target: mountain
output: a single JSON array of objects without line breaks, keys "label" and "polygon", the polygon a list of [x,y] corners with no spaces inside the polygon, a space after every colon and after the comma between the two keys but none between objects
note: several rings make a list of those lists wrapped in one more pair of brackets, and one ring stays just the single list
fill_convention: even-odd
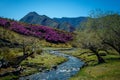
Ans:
[{"label": "mountain", "polygon": [[83,17],[69,18],[65,17],[61,18],[52,18],[54,19],[47,17],[49,16],[43,15],[39,15],[39,14],[35,12],[31,12],[29,13],[19,20],[22,22],[23,22],[31,24],[37,24],[47,26],[54,28],[60,29],[63,30],[70,32],[74,31],[77,26],[79,26],[79,25],[81,22],[86,20],[87,18],[88,17]]},{"label": "mountain", "polygon": [[71,18],[67,17],[64,17],[60,18],[53,18],[54,20],[60,23],[66,22],[70,24],[72,26],[76,28],[76,27],[80,25],[80,23],[87,20],[87,17],[81,17]]},{"label": "mountain", "polygon": [[69,23],[63,22],[65,23],[60,23],[53,19],[52,19],[45,15],[39,15],[39,14],[35,12],[31,12],[26,15],[21,19],[19,20],[22,22],[33,24],[37,24],[47,26],[54,28],[56,28],[70,32],[70,31],[74,31],[70,29],[73,29],[70,27],[72,27]]},{"label": "mountain", "polygon": [[44,15],[40,15],[35,12],[31,12],[26,15],[21,19],[19,20],[22,22],[24,22],[32,24],[37,24],[41,25],[48,26],[55,28],[58,26],[58,23],[56,22],[50,18]]}]

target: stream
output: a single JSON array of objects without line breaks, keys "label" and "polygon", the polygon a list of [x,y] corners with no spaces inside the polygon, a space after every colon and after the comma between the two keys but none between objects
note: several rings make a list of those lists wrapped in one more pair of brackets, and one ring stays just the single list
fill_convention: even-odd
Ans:
[{"label": "stream", "polygon": [[75,57],[68,55],[58,51],[50,51],[50,54],[54,54],[55,55],[64,57],[68,59],[69,60],[57,66],[57,69],[54,69],[46,72],[42,72],[38,73],[23,77],[20,77],[19,80],[67,80],[72,76],[76,74],[84,64],[84,62],[83,62],[79,59]]}]

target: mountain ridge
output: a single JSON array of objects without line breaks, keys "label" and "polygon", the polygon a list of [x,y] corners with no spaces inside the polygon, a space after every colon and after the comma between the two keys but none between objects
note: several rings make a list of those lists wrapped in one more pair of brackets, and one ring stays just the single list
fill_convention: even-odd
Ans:
[{"label": "mountain ridge", "polygon": [[71,18],[67,17],[57,18],[51,18],[45,15],[39,15],[38,13],[34,12],[29,12],[29,13],[19,20],[19,21],[32,24],[37,24],[47,26],[54,28],[60,29],[63,30],[70,32],[74,31],[76,27],[77,28],[80,24],[81,22],[86,20],[88,18],[86,17],[75,17]]},{"label": "mountain ridge", "polygon": [[54,20],[60,23],[67,22],[76,28],[80,23],[87,20],[87,17],[63,17],[61,18],[53,18]]},{"label": "mountain ridge", "polygon": [[[53,27],[54,28],[58,26],[57,22],[53,21],[52,19],[45,15],[39,15],[38,13],[34,12],[29,12],[29,13],[19,20],[19,21],[28,23],[33,24],[37,24],[47,26]],[[53,24],[50,24],[51,23]]]}]

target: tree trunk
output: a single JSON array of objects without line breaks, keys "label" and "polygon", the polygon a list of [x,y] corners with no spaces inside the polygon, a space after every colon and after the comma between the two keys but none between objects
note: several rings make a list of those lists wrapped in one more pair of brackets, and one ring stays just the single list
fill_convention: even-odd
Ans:
[{"label": "tree trunk", "polygon": [[105,63],[105,60],[97,53],[99,52],[95,53],[95,55],[96,55],[98,60],[98,64],[103,63]]},{"label": "tree trunk", "polygon": [[93,49],[89,49],[94,53],[95,53],[96,56],[98,60],[98,64],[103,63],[105,63],[105,60],[99,55],[98,51],[97,51]]},{"label": "tree trunk", "polygon": [[32,55],[33,53],[34,55],[34,52],[30,52],[32,53],[21,56],[17,57],[14,65],[12,66],[17,66],[18,65],[24,60],[28,57]]}]

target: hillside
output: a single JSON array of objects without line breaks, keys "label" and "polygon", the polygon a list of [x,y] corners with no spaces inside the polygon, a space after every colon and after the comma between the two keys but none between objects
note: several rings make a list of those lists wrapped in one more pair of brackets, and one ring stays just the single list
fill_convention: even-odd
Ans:
[{"label": "hillside", "polygon": [[[59,56],[52,55],[47,52],[42,52],[42,49],[45,47],[68,47],[69,45],[68,41],[67,36],[71,36],[72,37],[71,33],[63,32],[59,30],[56,30],[52,28],[44,26],[38,25],[31,25],[11,20],[10,19],[0,18],[0,80],[18,80],[19,77],[29,75],[37,72],[41,72],[40,69],[43,71],[47,70],[53,67],[53,65],[57,65],[66,61],[66,59],[62,57],[57,57]],[[32,65],[34,66],[29,66],[29,64]],[[64,34],[65,36],[66,34],[66,40],[65,38]],[[62,39],[59,39],[60,38]]]},{"label": "hillside", "polygon": [[22,23],[7,19],[1,18],[0,19],[0,26],[5,28],[5,29],[13,31],[18,33],[22,35],[36,37],[37,38],[46,40],[47,42],[54,43],[65,43],[72,40],[73,38],[71,33],[66,32],[58,30],[48,27],[40,25],[34,25],[30,24],[32,25],[28,24]]}]

